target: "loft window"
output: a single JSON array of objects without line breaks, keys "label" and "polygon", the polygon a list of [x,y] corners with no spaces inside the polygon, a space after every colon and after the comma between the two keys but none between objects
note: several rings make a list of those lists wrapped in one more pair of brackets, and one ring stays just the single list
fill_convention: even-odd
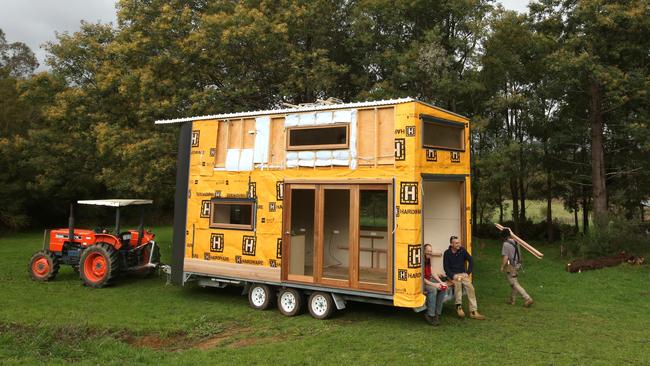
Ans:
[{"label": "loft window", "polygon": [[451,121],[430,117],[422,116],[422,122],[423,129],[422,138],[424,148],[447,149],[445,150],[465,151],[465,124],[463,123]]},{"label": "loft window", "polygon": [[349,132],[348,125],[338,125],[334,126],[302,127],[294,127],[288,128],[287,141],[287,150],[311,150],[334,149],[344,149],[348,148]]},{"label": "loft window", "polygon": [[216,228],[253,230],[255,209],[253,200],[214,199],[212,202],[210,228]]}]

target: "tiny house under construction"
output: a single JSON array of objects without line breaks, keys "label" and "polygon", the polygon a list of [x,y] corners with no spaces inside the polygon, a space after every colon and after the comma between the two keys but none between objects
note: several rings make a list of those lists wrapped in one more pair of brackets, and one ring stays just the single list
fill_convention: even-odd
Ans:
[{"label": "tiny house under construction", "polygon": [[199,285],[221,287],[231,283],[247,286],[251,305],[257,308],[269,307],[277,294],[279,308],[284,314],[293,315],[303,306],[303,295],[311,295],[304,305],[318,318],[327,317],[334,308],[344,308],[346,300],[375,302],[414,308],[423,306],[423,243],[430,243],[439,255],[432,265],[442,274],[442,253],[448,246],[450,235],[457,235],[471,252],[470,207],[469,122],[467,118],[410,98],[401,99],[342,104],[312,104],[286,109],[245,112],[157,121],[157,124],[181,123],[175,208],[172,277],[175,283],[198,281]]}]

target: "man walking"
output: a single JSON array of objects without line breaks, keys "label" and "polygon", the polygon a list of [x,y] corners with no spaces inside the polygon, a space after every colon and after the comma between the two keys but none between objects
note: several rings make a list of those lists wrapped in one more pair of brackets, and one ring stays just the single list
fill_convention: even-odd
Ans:
[{"label": "man walking", "polygon": [[519,246],[511,236],[510,229],[506,228],[501,231],[501,235],[504,240],[502,248],[502,260],[500,269],[501,273],[505,271],[507,280],[511,287],[511,294],[507,302],[507,303],[514,306],[517,293],[522,296],[524,300],[524,307],[530,307],[534,301],[522,286],[518,283],[518,273],[521,267],[521,259]]},{"label": "man walking", "polygon": [[468,301],[469,299],[470,318],[478,320],[484,320],[485,316],[481,315],[477,309],[477,303],[474,288],[468,277],[472,273],[473,265],[473,261],[471,256],[461,245],[457,236],[450,236],[450,247],[444,252],[443,259],[443,264],[446,275],[449,279],[453,280],[455,296],[455,301],[457,313],[460,318],[464,318],[465,314],[462,308],[462,292],[464,288],[467,293]]}]

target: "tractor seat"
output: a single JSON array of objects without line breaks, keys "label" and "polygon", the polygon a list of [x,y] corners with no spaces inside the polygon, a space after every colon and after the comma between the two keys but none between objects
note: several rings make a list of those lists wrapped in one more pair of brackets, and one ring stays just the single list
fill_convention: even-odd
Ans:
[{"label": "tractor seat", "polygon": [[120,240],[124,246],[129,247],[131,238],[131,232],[126,231],[128,232],[123,232],[118,235],[118,236],[120,239]]},{"label": "tractor seat", "polygon": [[97,234],[104,234],[108,233],[108,230],[106,228],[100,227],[96,227],[92,230]]}]

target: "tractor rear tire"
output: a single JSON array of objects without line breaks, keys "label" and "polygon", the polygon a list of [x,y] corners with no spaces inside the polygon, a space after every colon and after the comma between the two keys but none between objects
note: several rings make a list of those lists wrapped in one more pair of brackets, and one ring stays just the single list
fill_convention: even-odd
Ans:
[{"label": "tractor rear tire", "polygon": [[109,285],[114,278],[119,274],[119,262],[118,253],[113,246],[105,243],[99,243],[90,246],[84,250],[80,258],[80,277],[87,286],[93,288],[100,288]]},{"label": "tractor rear tire", "polygon": [[60,265],[57,257],[47,250],[40,250],[33,255],[30,260],[28,271],[32,279],[37,281],[46,282],[54,279],[59,271]]}]

